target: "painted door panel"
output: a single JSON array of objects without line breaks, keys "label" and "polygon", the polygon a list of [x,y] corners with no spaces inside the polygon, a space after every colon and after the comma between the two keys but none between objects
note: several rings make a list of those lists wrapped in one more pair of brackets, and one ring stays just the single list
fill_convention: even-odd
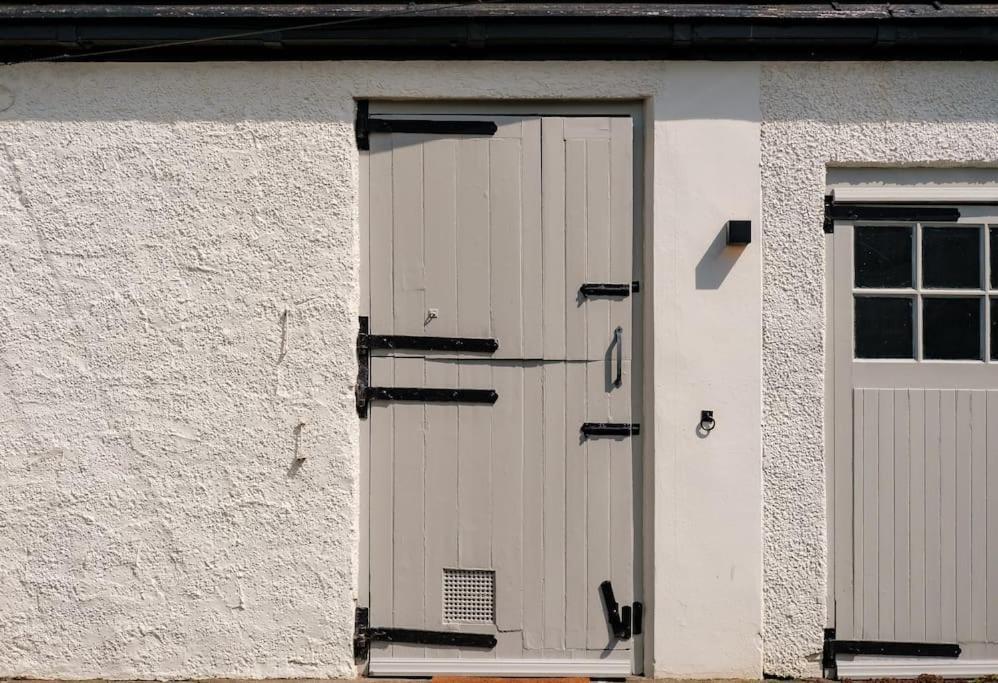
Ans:
[{"label": "painted door panel", "polygon": [[[450,360],[380,357],[372,359],[371,380],[386,384],[495,389],[500,396],[493,406],[423,403],[372,404],[371,426],[380,433],[383,424],[393,426],[394,439],[375,439],[371,455],[372,471],[393,473],[372,483],[372,518],[391,520],[391,541],[372,551],[372,590],[372,621],[406,627],[490,632],[488,625],[444,623],[440,590],[443,568],[494,569],[496,574],[495,632],[524,631],[525,649],[604,649],[612,644],[598,589],[601,580],[611,579],[619,603],[633,602],[633,453],[641,437],[622,439],[582,439],[580,429],[582,422],[632,422],[629,401],[621,389],[607,398],[604,362],[562,363],[539,361],[464,361],[459,365]],[[373,586],[387,586],[391,575],[391,599],[378,599]],[[561,414],[549,423],[544,417],[549,407]],[[624,363],[624,381],[631,379],[630,361]],[[629,650],[630,641],[621,641],[613,649]],[[543,568],[545,551],[551,551],[548,569]],[[546,616],[541,608],[546,602],[554,603]],[[530,595],[539,599],[524,605]]]},{"label": "painted door panel", "polygon": [[[464,660],[510,662],[510,674],[533,662],[545,673],[580,673],[578,661],[593,661],[592,672],[631,672],[634,641],[613,637],[598,586],[610,579],[619,604],[639,600],[635,510],[640,509],[640,437],[583,439],[580,429],[584,422],[638,422],[633,402],[640,393],[632,348],[639,332],[633,328],[635,297],[585,298],[578,292],[583,283],[632,283],[633,273],[634,190],[631,122],[630,118],[489,117],[499,124],[494,138],[394,133],[373,135],[366,170],[371,334],[495,338],[500,346],[494,354],[377,349],[371,356],[370,385],[496,390],[496,404],[424,403],[372,403],[368,421],[370,619],[377,626],[496,634],[498,645],[492,650],[381,643],[372,649],[372,666],[419,660]],[[445,616],[445,571],[458,569],[494,572],[494,613],[488,621],[463,622]]]},{"label": "painted door panel", "polygon": [[[369,159],[370,327],[376,334],[495,337],[501,346],[492,358],[567,360],[599,360],[605,357],[615,327],[630,328],[632,298],[583,298],[578,290],[586,282],[630,283],[633,279],[633,187],[631,119],[622,117],[596,119],[600,125],[582,126],[588,119],[576,119],[566,132],[563,118],[524,119],[496,117],[500,129],[494,138],[446,137],[403,133],[372,135]],[[625,358],[630,358],[630,345],[624,345]]]}]

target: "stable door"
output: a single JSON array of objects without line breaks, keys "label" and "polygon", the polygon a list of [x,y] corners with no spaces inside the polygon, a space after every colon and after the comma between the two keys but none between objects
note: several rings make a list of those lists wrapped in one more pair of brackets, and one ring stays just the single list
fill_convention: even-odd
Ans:
[{"label": "stable door", "polygon": [[365,430],[368,604],[359,629],[369,642],[370,674],[391,676],[441,674],[625,676],[635,672],[634,651],[643,627],[637,543],[640,505],[640,421],[635,322],[640,299],[634,266],[633,126],[630,117],[451,116],[386,116],[369,120],[369,150],[364,167],[368,314],[361,322],[358,403]]}]

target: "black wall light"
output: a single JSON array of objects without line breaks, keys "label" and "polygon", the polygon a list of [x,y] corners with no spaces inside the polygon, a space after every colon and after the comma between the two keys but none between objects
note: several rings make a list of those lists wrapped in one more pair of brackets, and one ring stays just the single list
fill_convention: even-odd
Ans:
[{"label": "black wall light", "polygon": [[732,245],[737,246],[746,245],[751,243],[751,220],[730,220],[725,224],[726,230],[726,239],[727,245]]}]

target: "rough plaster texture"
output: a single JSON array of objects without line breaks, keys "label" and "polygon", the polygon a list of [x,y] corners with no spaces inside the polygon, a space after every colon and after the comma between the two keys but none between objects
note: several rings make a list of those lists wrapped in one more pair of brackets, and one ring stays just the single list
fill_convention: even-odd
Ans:
[{"label": "rough plaster texture", "polygon": [[[757,105],[744,126],[722,104],[728,89],[757,103],[758,67],[683,63],[350,63],[24,65],[0,69],[0,280],[0,450],[5,457],[0,486],[0,675],[67,678],[288,677],[352,676],[351,641],[358,547],[357,426],[352,403],[358,260],[357,158],[352,129],[353,97],[643,99],[654,119],[647,137],[655,164],[693,157],[705,143],[748,178],[745,211],[753,211],[758,196]],[[647,671],[689,676],[758,676],[761,671],[761,539],[744,525],[761,517],[761,487],[739,485],[741,469],[759,471],[758,418],[732,411],[726,425],[746,424],[750,447],[741,454],[735,435],[700,441],[692,435],[703,401],[722,400],[736,410],[730,377],[758,401],[760,367],[735,353],[707,360],[695,335],[673,325],[668,343],[653,346],[654,385],[672,387],[666,407],[645,403],[649,444],[659,433],[666,448],[645,466],[656,493],[708,490],[715,494],[669,497],[648,520],[646,598],[667,600],[671,609],[647,620]],[[717,320],[758,316],[759,253],[731,264],[715,251],[723,200],[702,168],[689,193],[653,191],[646,206],[657,255],[667,261],[646,302],[691,316],[710,302]],[[706,264],[695,273],[668,267],[691,251]],[[713,144],[709,125],[688,125],[703,116],[726,122]],[[711,203],[710,221],[692,221],[699,199]],[[702,274],[707,281],[694,302],[692,280]],[[680,235],[692,234],[707,256],[689,247]],[[745,306],[742,287],[753,291],[755,313]],[[726,344],[743,349],[739,334],[726,334]]]},{"label": "rough plaster texture", "polygon": [[998,65],[983,63],[844,63],[836,64],[768,64],[762,68],[762,144],[764,247],[763,306],[764,448],[764,523],[765,671],[786,676],[817,676],[826,608],[826,546],[823,429],[824,391],[824,240],[821,232],[826,166],[916,166],[998,166],[998,123],[993,110],[998,97]]},{"label": "rough plaster texture", "polygon": [[320,103],[298,96],[304,82],[294,71],[261,80],[238,68],[84,66],[0,69],[0,80],[16,101],[0,117],[0,323],[0,450],[4,457],[0,494],[0,670],[3,674],[55,677],[121,677],[350,675],[349,643],[356,530],[356,435],[351,404],[353,312],[356,308],[355,159],[348,102]]}]

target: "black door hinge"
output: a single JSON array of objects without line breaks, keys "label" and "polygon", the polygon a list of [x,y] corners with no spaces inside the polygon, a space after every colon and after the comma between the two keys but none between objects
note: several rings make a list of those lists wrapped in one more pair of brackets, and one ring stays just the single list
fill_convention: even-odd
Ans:
[{"label": "black door hinge", "polygon": [[608,623],[615,638],[622,640],[630,639],[632,635],[632,607],[626,606],[620,607],[616,601],[610,580],[606,580],[599,584],[607,614]]},{"label": "black door hinge", "polygon": [[440,631],[386,627],[373,627],[369,625],[369,608],[357,607],[355,615],[354,658],[358,661],[368,658],[371,642],[385,642],[454,647],[467,647],[489,649],[494,649],[498,641],[493,634],[468,633],[453,631]]},{"label": "black door hinge", "polygon": [[962,652],[961,645],[954,643],[939,643],[884,641],[836,640],[836,630],[828,627],[825,631],[825,639],[822,660],[823,669],[831,675],[835,673],[837,654],[860,655],[876,655],[881,656],[958,658]]},{"label": "black door hinge", "polygon": [[368,402],[375,400],[388,401],[477,403],[494,404],[498,397],[497,391],[489,389],[460,389],[438,388],[400,387],[367,387],[364,393],[364,399]]},{"label": "black door hinge", "polygon": [[951,222],[957,221],[961,215],[960,210],[953,206],[904,205],[887,202],[844,203],[835,201],[832,195],[826,195],[824,201],[824,232],[830,234],[834,232],[834,225],[837,220],[856,222],[923,222],[928,221]]},{"label": "black door hinge", "polygon": [[883,641],[834,640],[830,644],[831,653],[833,657],[839,654],[866,655],[955,658],[960,656],[962,650],[959,644],[953,643],[934,643]]},{"label": "black door hinge", "polygon": [[358,415],[363,418],[367,417],[368,405],[372,400],[393,401],[482,403],[494,404],[499,396],[493,389],[465,389],[370,386],[370,354],[372,349],[399,349],[493,353],[499,348],[497,339],[450,337],[394,335],[372,335],[369,331],[369,320],[367,316],[360,316],[357,341],[358,375],[355,390],[355,396]]},{"label": "black door hinge", "polygon": [[494,121],[482,120],[415,119],[396,119],[372,118],[369,113],[369,100],[358,100],[355,127],[356,142],[359,150],[370,150],[370,133],[410,133],[494,136],[497,131],[497,125]]}]

